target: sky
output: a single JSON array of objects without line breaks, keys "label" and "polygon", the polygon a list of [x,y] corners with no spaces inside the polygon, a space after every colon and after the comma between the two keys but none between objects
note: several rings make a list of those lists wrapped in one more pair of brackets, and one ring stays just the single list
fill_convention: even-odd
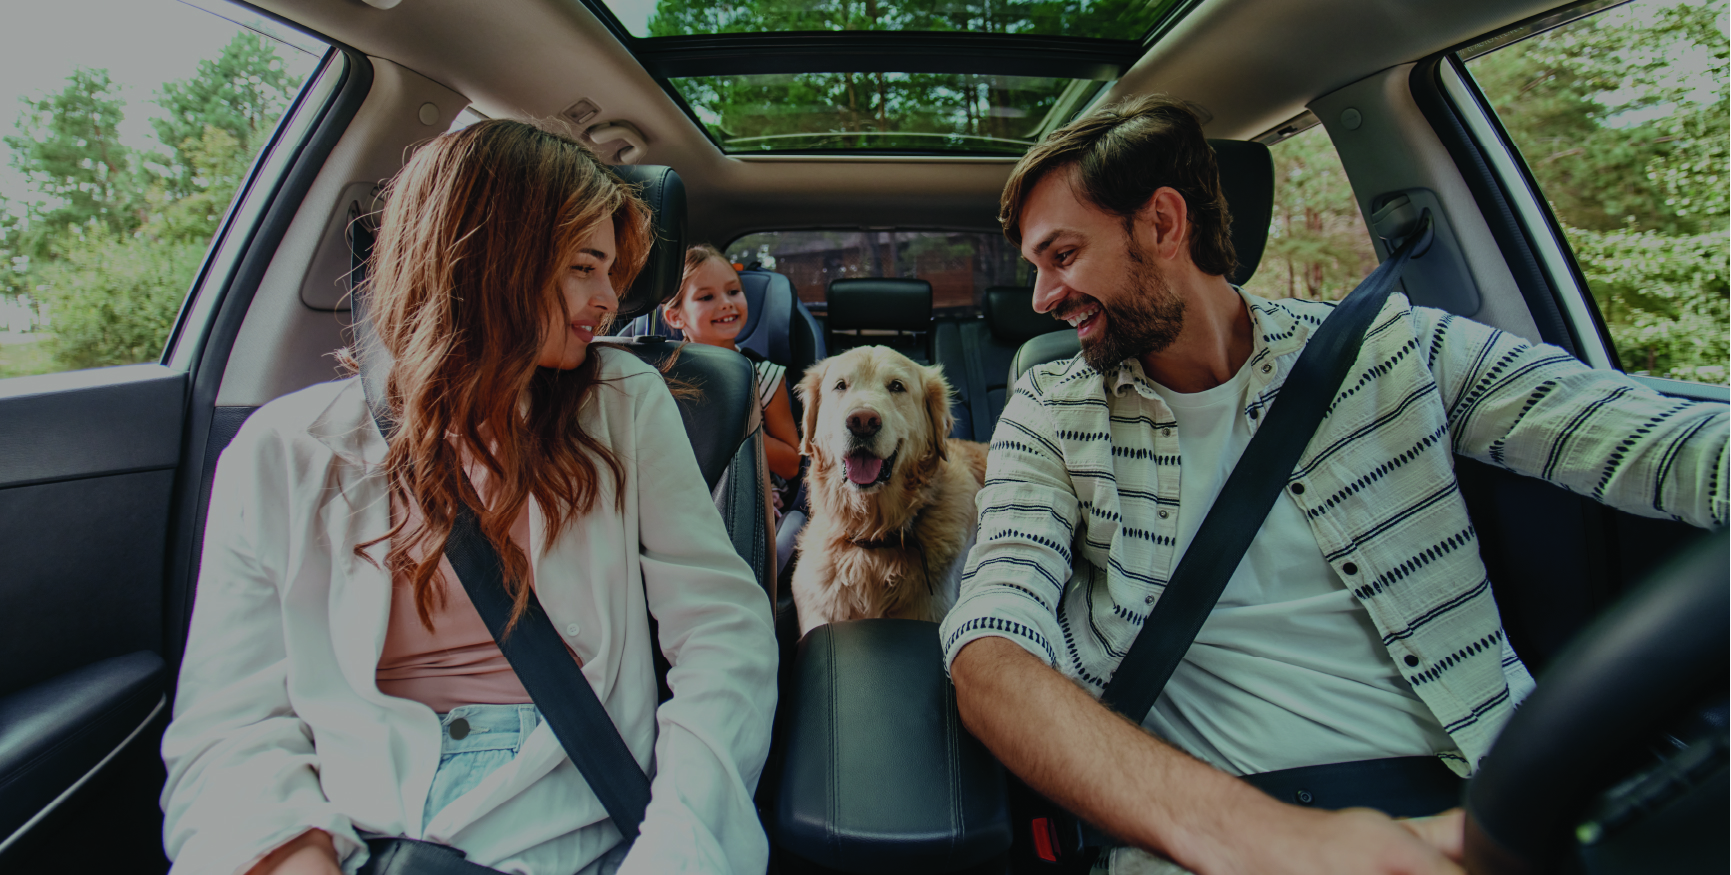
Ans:
[{"label": "sky", "polygon": [[629,33],[639,36],[647,35],[647,22],[657,6],[657,0],[603,0]]},{"label": "sky", "polygon": [[[126,116],[121,128],[122,141],[133,147],[160,150],[148,120],[162,111],[151,102],[162,83],[192,77],[200,60],[214,57],[241,27],[206,10],[282,32],[252,12],[211,0],[198,0],[200,8],[174,0],[6,0],[6,28],[0,31],[0,134],[11,135],[24,108],[20,99],[34,99],[59,91],[76,67],[106,68],[121,88]],[[22,178],[10,165],[10,150],[0,142],[0,194],[11,200],[15,212],[30,194]],[[278,49],[291,70],[303,74],[315,68],[317,58],[285,46]],[[316,43],[298,35],[294,41],[317,51]]]}]

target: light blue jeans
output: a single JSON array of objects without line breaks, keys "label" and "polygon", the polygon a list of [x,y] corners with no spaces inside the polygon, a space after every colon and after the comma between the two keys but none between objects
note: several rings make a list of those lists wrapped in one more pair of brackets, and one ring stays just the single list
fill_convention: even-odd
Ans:
[{"label": "light blue jeans", "polygon": [[[443,808],[481,783],[488,775],[514,758],[529,735],[543,720],[538,708],[532,704],[516,705],[479,704],[460,706],[439,716],[441,729],[440,762],[424,807],[423,827]],[[623,841],[586,867],[580,875],[611,875],[619,868],[631,844]]]},{"label": "light blue jeans", "polygon": [[475,787],[491,773],[514,758],[529,735],[543,719],[534,704],[512,705],[481,704],[460,706],[447,713],[440,714],[441,738],[440,762],[424,807],[423,827],[443,808]]}]

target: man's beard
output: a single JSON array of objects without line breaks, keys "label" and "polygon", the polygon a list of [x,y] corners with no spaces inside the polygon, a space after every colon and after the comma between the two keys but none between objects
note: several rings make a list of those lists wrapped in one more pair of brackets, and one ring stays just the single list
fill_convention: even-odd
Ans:
[{"label": "man's beard", "polygon": [[1099,372],[1105,373],[1127,359],[1165,350],[1173,343],[1181,332],[1185,307],[1183,299],[1174,292],[1157,266],[1132,239],[1128,244],[1131,269],[1113,305],[1094,299],[1107,321],[1094,336],[1082,342],[1081,351],[1084,361]]}]

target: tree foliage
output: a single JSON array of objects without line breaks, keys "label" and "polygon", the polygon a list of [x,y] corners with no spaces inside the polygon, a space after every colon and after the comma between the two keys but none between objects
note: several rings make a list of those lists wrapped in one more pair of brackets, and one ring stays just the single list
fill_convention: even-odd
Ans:
[{"label": "tree foliage", "polygon": [[702,0],[660,0],[647,25],[651,36],[798,31],[915,31],[1054,35],[1136,40],[1173,6],[1177,0],[960,0],[744,0],[740,2],[706,2]]},{"label": "tree foliage", "polygon": [[1627,369],[1681,379],[1725,383],[1731,346],[1727,341],[1731,311],[1731,241],[1727,205],[1728,123],[1731,113],[1727,60],[1731,47],[1721,23],[1728,9],[1724,0],[1669,5],[1638,1],[1476,58],[1470,66],[1557,215],[1610,330],[1618,354]]},{"label": "tree foliage", "polygon": [[17,124],[17,134],[3,138],[11,151],[11,163],[44,199],[16,244],[22,256],[38,260],[49,253],[54,235],[94,223],[123,234],[140,224],[140,181],[129,149],[120,142],[119,126],[124,118],[124,104],[106,70],[77,68],[59,93],[24,101],[25,109]]},{"label": "tree foliage", "polygon": [[164,84],[155,100],[168,114],[150,121],[168,154],[138,153],[124,145],[115,133],[125,106],[106,70],[77,69],[60,92],[27,102],[15,135],[6,137],[14,166],[23,172],[37,195],[22,220],[0,211],[0,293],[33,306],[50,333],[48,368],[60,370],[150,361],[158,356],[210,241],[254,158],[300,84],[265,38],[242,31],[214,58],[200,62],[192,78]]}]

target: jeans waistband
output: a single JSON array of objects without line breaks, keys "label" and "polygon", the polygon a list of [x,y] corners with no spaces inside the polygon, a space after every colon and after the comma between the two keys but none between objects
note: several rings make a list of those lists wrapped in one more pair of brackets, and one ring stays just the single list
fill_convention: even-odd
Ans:
[{"label": "jeans waistband", "polygon": [[534,704],[477,704],[459,706],[439,716],[441,732],[441,755],[488,750],[517,750],[543,718]]}]

